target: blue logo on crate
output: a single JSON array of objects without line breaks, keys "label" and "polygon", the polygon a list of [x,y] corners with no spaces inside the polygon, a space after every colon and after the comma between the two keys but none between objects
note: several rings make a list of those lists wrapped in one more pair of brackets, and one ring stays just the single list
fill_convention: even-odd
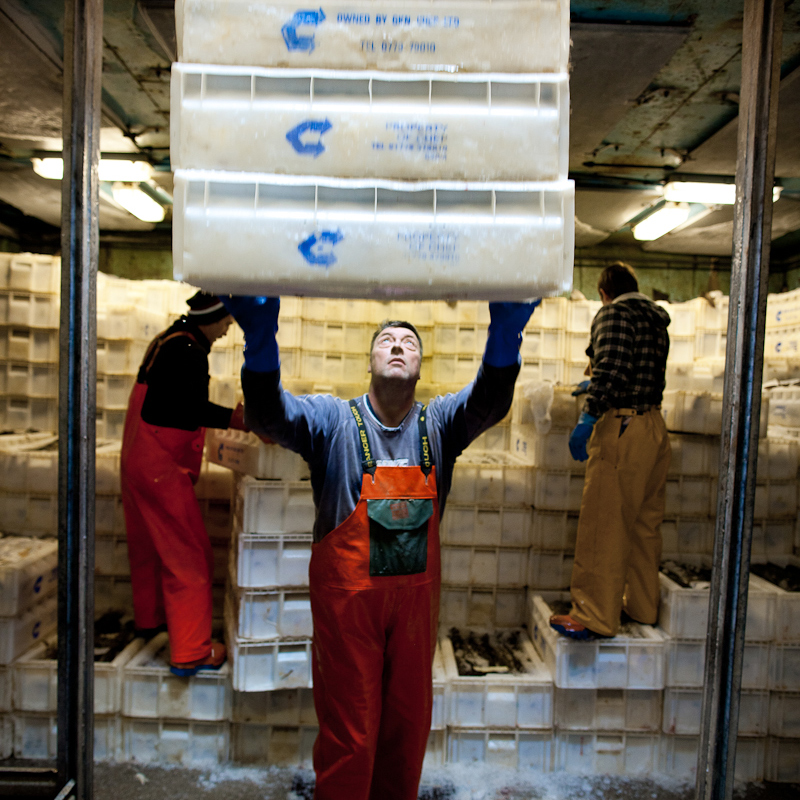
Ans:
[{"label": "blue logo on crate", "polygon": [[297,31],[302,26],[317,26],[326,18],[322,8],[318,10],[298,10],[289,22],[283,25],[281,31],[288,50],[293,51],[302,51],[313,52],[315,45],[314,34],[302,36]]},{"label": "blue logo on crate", "polygon": [[309,264],[330,267],[338,261],[333,250],[336,244],[345,238],[339,229],[333,231],[323,231],[318,234],[312,234],[299,245],[298,249]]},{"label": "blue logo on crate", "polygon": [[[292,146],[296,152],[302,155],[311,155],[315,158],[325,151],[325,147],[321,140],[323,135],[333,127],[331,122],[327,119],[323,120],[306,120],[287,132],[286,138]],[[302,142],[301,136],[309,131],[320,134],[315,140]]]},{"label": "blue logo on crate", "polygon": [[34,594],[38,594],[41,590],[43,581],[43,576],[39,575],[34,584]]}]

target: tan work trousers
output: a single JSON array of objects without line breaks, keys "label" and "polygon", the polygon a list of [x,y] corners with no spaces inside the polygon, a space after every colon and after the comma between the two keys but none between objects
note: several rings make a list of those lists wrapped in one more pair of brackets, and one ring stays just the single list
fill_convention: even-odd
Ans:
[{"label": "tan work trousers", "polygon": [[618,632],[622,608],[636,621],[652,625],[657,621],[659,594],[658,572],[662,546],[660,527],[664,515],[666,482],[670,461],[670,445],[665,423],[658,408],[631,417],[630,411],[610,409],[598,420],[587,446],[589,456],[582,499],[571,585],[572,608],[571,616],[598,634],[613,636]]}]

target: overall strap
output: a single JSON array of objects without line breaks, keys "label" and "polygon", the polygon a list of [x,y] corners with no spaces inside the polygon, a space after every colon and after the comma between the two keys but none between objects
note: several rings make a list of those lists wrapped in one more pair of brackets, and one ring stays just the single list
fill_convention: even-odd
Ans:
[{"label": "overall strap", "polygon": [[349,406],[358,428],[359,440],[362,450],[362,465],[363,471],[375,477],[376,462],[373,458],[371,448],[361,412],[359,410],[355,399],[349,400]]},{"label": "overall strap", "polygon": [[420,439],[420,467],[426,479],[432,470],[433,464],[426,419],[427,406],[423,406],[420,412],[418,424]]},{"label": "overall strap", "polygon": [[137,383],[144,383],[151,368],[163,345],[167,342],[178,337],[187,337],[197,344],[199,344],[192,333],[188,331],[177,331],[167,335],[167,330],[156,336],[147,349],[138,373],[137,378]]}]

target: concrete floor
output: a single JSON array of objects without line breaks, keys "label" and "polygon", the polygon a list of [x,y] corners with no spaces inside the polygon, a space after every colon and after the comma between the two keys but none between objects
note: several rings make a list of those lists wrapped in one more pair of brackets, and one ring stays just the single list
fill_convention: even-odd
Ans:
[{"label": "concrete floor", "polygon": [[[466,767],[459,766],[425,772],[419,800],[693,800],[694,785],[681,783],[671,778],[636,779],[627,777],[592,776],[588,777],[560,774],[542,774],[511,771],[481,766]],[[98,763],[96,767],[94,800],[271,800],[311,800],[313,773],[286,768],[250,768],[228,767],[205,771],[126,764]],[[800,787],[780,784],[751,784],[736,787],[734,797],[738,800],[781,800],[800,797]]]}]

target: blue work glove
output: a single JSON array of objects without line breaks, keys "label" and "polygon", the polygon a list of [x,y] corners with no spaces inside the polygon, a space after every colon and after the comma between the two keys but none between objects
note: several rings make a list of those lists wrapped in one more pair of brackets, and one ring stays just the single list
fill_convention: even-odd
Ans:
[{"label": "blue work glove", "polygon": [[586,380],[577,384],[576,389],[571,394],[576,397],[587,393],[590,384],[590,380]]},{"label": "blue work glove", "polygon": [[242,329],[245,337],[244,357],[245,365],[249,370],[256,372],[271,372],[277,370],[280,365],[279,349],[276,338],[280,301],[280,297],[220,296],[220,300]]},{"label": "blue work glove", "polygon": [[536,307],[540,304],[542,300],[538,299],[531,302],[489,302],[490,322],[484,356],[484,362],[493,367],[505,367],[518,363],[522,332]]},{"label": "blue work glove", "polygon": [[586,412],[581,412],[578,423],[572,432],[569,439],[569,448],[573,459],[582,462],[588,460],[588,455],[586,447],[598,418],[591,415]]}]

